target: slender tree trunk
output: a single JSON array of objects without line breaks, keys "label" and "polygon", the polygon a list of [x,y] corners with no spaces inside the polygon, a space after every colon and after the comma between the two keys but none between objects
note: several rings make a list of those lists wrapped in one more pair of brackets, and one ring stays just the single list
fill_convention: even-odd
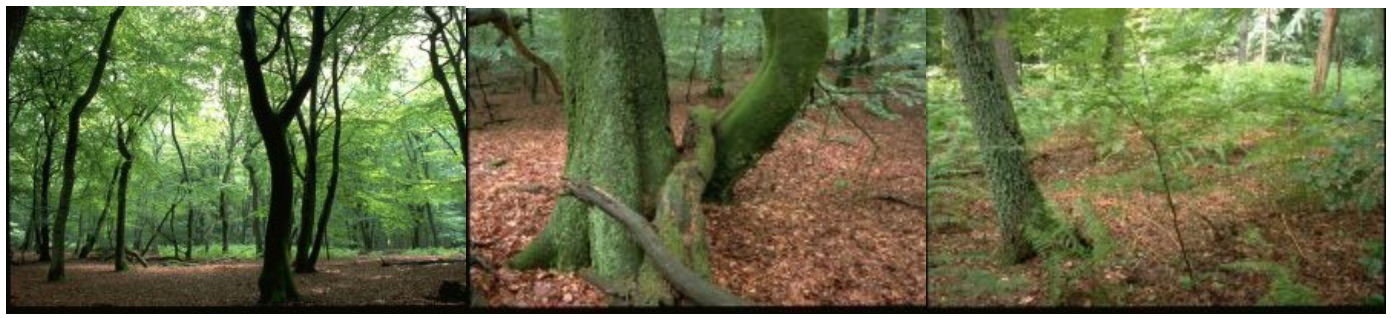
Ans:
[{"label": "slender tree trunk", "polygon": [[1252,19],[1247,12],[1248,9],[1234,9],[1241,12],[1237,28],[1238,28],[1236,60],[1237,60],[1238,64],[1245,64],[1249,59],[1249,39],[1252,27]]},{"label": "slender tree trunk", "polygon": [[725,20],[722,8],[711,8],[707,9],[706,30],[709,34],[706,37],[710,44],[708,48],[710,51],[710,60],[707,64],[706,79],[709,80],[706,95],[713,98],[719,98],[724,96],[723,61],[723,37]]},{"label": "slender tree trunk", "polygon": [[839,75],[836,80],[836,86],[842,87],[846,87],[852,84],[852,79],[856,65],[860,45],[857,44],[859,40],[859,9],[855,8],[847,8],[847,17],[846,39],[852,42],[852,49],[841,59]]},{"label": "slender tree trunk", "polygon": [[255,167],[248,159],[244,159],[243,165],[247,171],[248,179],[248,183],[250,187],[251,195],[247,217],[250,221],[257,255],[263,253],[263,240],[264,236],[261,225],[262,221],[257,211],[261,205],[261,191],[257,175],[257,171]]},{"label": "slender tree trunk", "polygon": [[308,261],[314,237],[315,223],[315,205],[317,201],[318,139],[318,109],[316,89],[311,89],[309,108],[309,117],[307,121],[302,117],[298,117],[305,144],[305,164],[302,171],[300,227],[296,255],[294,259],[294,272],[299,273],[314,273],[313,269]]},{"label": "slender tree trunk", "polygon": [[114,269],[119,272],[128,270],[126,259],[127,247],[125,239],[125,235],[127,216],[126,211],[128,186],[130,171],[134,163],[135,158],[129,148],[129,139],[134,137],[125,132],[134,131],[118,125],[117,148],[123,160],[118,171],[117,200],[117,210],[115,236],[115,260]]},{"label": "slender tree trunk", "polygon": [[[57,130],[57,125],[53,115],[57,111],[52,111],[45,119],[46,125],[51,125],[45,137],[45,152],[41,167],[40,202],[38,206],[38,218],[30,222],[37,222],[35,227],[38,231],[37,244],[37,249],[40,262],[51,261],[51,254],[49,236],[50,194],[52,173],[54,146]],[[57,107],[50,107],[51,110]]]},{"label": "slender tree trunk", "polygon": [[1316,67],[1311,89],[1312,95],[1317,96],[1321,94],[1328,74],[1330,61],[1333,53],[1339,16],[1337,8],[1329,8],[1324,10],[1324,19],[1321,33],[1320,34],[1318,48],[1316,55]]},{"label": "slender tree trunk", "polygon": [[900,17],[903,13],[904,9],[894,8],[882,8],[877,10],[879,10],[876,31],[877,33],[875,42],[879,45],[876,49],[878,56],[891,56],[897,52],[898,41],[899,34],[902,27],[899,22]]},{"label": "slender tree trunk", "polygon": [[1117,17],[1113,24],[1107,31],[1107,46],[1103,53],[1103,62],[1106,66],[1109,76],[1114,80],[1119,80],[1123,78],[1125,58],[1125,36],[1126,28],[1125,23],[1128,12],[1127,9],[1122,8],[1118,9],[1109,9],[1116,11]]},{"label": "slender tree trunk", "polygon": [[54,223],[52,251],[52,259],[48,275],[48,281],[60,281],[65,279],[64,269],[66,224],[70,209],[73,187],[76,179],[75,166],[77,152],[79,148],[79,132],[81,115],[99,91],[106,66],[110,58],[110,51],[112,39],[118,22],[125,8],[117,7],[111,14],[99,47],[96,65],[86,90],[75,102],[68,115],[68,124],[63,165],[63,183],[60,189],[60,197],[58,210]]},{"label": "slender tree trunk", "polygon": [[327,186],[327,191],[317,228],[314,242],[307,266],[311,271],[315,268],[321,247],[325,244],[330,217],[335,199],[339,179],[341,126],[345,123],[342,120],[342,107],[337,79],[339,79],[339,54],[336,50],[332,59],[331,76],[335,81],[331,87],[332,103],[334,110],[334,121],[333,142],[331,152],[331,171]]},{"label": "slender tree trunk", "polygon": [[95,229],[88,236],[84,244],[80,247],[78,257],[80,259],[86,259],[92,250],[103,227],[108,214],[112,195],[116,187],[116,182],[118,181],[121,169],[118,166],[113,172],[111,180],[107,188],[108,190],[105,196],[103,209],[96,223]]}]

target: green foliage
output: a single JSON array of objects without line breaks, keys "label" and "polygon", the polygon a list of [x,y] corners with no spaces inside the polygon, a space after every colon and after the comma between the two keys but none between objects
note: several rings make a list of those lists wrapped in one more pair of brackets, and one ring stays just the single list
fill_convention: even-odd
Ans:
[{"label": "green foliage", "polygon": [[[1049,300],[1054,303],[1061,303],[1079,296],[1099,304],[1117,304],[1122,301],[1127,290],[1122,286],[1107,282],[1103,279],[1106,269],[1118,263],[1115,253],[1118,246],[1108,226],[1094,211],[1091,203],[1084,199],[1073,206],[1081,217],[1080,227],[1068,222],[1062,222],[1047,233],[1031,233],[1026,230],[1026,236],[1031,243],[1045,251],[1042,256],[1048,279],[1046,289]],[[1074,239],[1079,233],[1084,242],[1078,242]]]},{"label": "green foliage", "polygon": [[1258,301],[1258,305],[1279,306],[1301,306],[1318,305],[1320,301],[1312,289],[1299,283],[1289,269],[1277,263],[1265,261],[1242,261],[1220,265],[1221,268],[1229,270],[1260,273],[1270,278],[1270,284],[1267,293]]},{"label": "green foliage", "polygon": [[1359,259],[1359,262],[1364,266],[1366,275],[1370,279],[1375,280],[1379,277],[1384,275],[1385,271],[1385,242],[1381,241],[1369,241],[1364,245],[1364,249],[1369,254]]}]

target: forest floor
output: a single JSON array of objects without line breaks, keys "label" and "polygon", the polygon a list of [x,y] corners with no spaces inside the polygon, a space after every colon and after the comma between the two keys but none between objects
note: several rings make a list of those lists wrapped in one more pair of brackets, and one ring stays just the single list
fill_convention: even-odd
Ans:
[{"label": "forest floor", "polygon": [[[9,267],[9,305],[17,306],[255,306],[258,298],[257,283],[261,266],[260,260],[235,260],[209,261],[200,263],[152,262],[147,269],[134,262],[129,272],[114,272],[112,261],[76,260],[69,259],[66,268],[67,280],[55,283],[45,282],[49,262],[30,262]],[[463,303],[444,303],[436,300],[441,282],[445,280],[462,281],[464,274],[462,262],[442,264],[383,266],[377,257],[362,256],[351,259],[321,260],[318,265],[319,272],[314,274],[295,274],[295,283],[302,300],[296,306],[428,306],[459,305]],[[387,256],[388,262],[434,260],[437,256]]]},{"label": "forest floor", "polygon": [[[736,201],[728,206],[703,205],[709,218],[715,283],[758,303],[785,305],[815,305],[926,304],[926,175],[925,122],[921,105],[889,105],[904,118],[892,121],[880,119],[855,105],[844,105],[848,115],[866,128],[882,146],[871,163],[872,144],[852,126],[842,121],[827,125],[826,111],[809,111],[786,131],[770,153],[736,186]],[[471,127],[468,162],[471,197],[470,234],[476,253],[499,268],[498,275],[472,275],[474,285],[482,288],[492,306],[525,307],[550,306],[601,306],[607,304],[604,294],[573,273],[545,270],[517,271],[500,266],[541,232],[562,189],[561,176],[565,162],[566,128],[563,112],[553,96],[541,96],[545,100],[532,106],[521,87],[504,94],[488,94],[496,116],[506,122]],[[728,97],[717,101],[696,96],[705,91],[704,84],[696,84],[687,103],[685,82],[671,83],[673,133],[680,137],[688,106],[695,104],[724,105],[750,77],[727,85]],[[486,119],[479,107],[470,107],[471,126]]]},{"label": "forest floor", "polygon": [[[1073,129],[1065,129],[1038,143],[1031,171],[1055,209],[1075,224],[1082,224],[1088,209],[1105,225],[1116,246],[1110,256],[1090,267],[1082,261],[1069,261],[1052,271],[1039,257],[1017,266],[1001,266],[992,255],[1000,240],[982,176],[970,176],[967,193],[934,197],[930,219],[929,274],[930,306],[1082,306],[1147,305],[1192,306],[1221,305],[1235,306],[1280,303],[1269,297],[1291,296],[1301,288],[1311,288],[1316,305],[1359,305],[1384,291],[1384,276],[1369,277],[1361,259],[1370,255],[1365,245],[1384,240],[1385,213],[1324,212],[1315,205],[1290,199],[1288,179],[1276,178],[1279,165],[1241,163],[1245,154],[1279,137],[1274,131],[1249,132],[1227,164],[1205,164],[1185,170],[1193,186],[1173,192],[1182,234],[1197,280],[1183,281],[1186,269],[1163,192],[1145,189],[1159,189],[1150,154],[1135,133],[1128,138],[1127,151],[1103,159],[1098,157],[1096,143]],[[1059,292],[1050,291],[1050,271],[1073,275]],[[1237,269],[1239,262],[1272,262],[1278,265],[1255,271]],[[1294,285],[1276,282],[1281,275],[1292,278]]]}]

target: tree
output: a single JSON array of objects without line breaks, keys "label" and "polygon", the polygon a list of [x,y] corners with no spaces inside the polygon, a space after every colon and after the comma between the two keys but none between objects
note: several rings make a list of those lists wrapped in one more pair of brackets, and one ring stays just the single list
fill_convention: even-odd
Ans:
[{"label": "tree", "polygon": [[128,271],[128,266],[126,261],[127,249],[125,238],[127,215],[127,201],[130,175],[135,159],[131,146],[135,138],[135,131],[148,116],[143,110],[137,110],[136,112],[116,119],[116,141],[117,149],[122,159],[119,169],[117,185],[117,214],[115,222],[115,271]]},{"label": "tree", "polygon": [[23,34],[24,29],[27,24],[27,20],[30,10],[29,6],[6,6],[7,16],[7,42],[6,46],[7,50],[7,72],[14,59],[14,52]]},{"label": "tree", "polygon": [[1009,37],[1009,9],[1005,8],[990,9],[991,33],[991,39],[994,50],[995,58],[999,70],[1009,90],[1019,92],[1021,84],[1018,64],[1015,58],[1016,54]]},{"label": "tree", "polygon": [[1316,96],[1320,95],[1324,87],[1328,73],[1328,69],[1332,56],[1336,39],[1338,20],[1338,9],[1334,8],[1324,9],[1324,18],[1321,30],[1316,58],[1315,71],[1311,89],[1312,95]]},{"label": "tree", "polygon": [[65,277],[64,270],[65,246],[65,229],[70,208],[73,188],[76,178],[75,167],[76,157],[79,146],[79,133],[81,116],[83,112],[96,96],[99,91],[106,66],[110,59],[111,43],[118,22],[125,8],[117,7],[110,15],[100,44],[97,50],[98,55],[96,64],[86,90],[75,102],[69,111],[68,118],[68,126],[63,164],[63,182],[60,189],[60,195],[58,211],[54,222],[52,254],[52,259],[47,279],[51,281],[62,281]]},{"label": "tree", "polygon": [[708,67],[705,73],[705,77],[709,82],[706,93],[707,96],[717,98],[724,96],[724,80],[722,75],[723,67],[723,37],[725,20],[722,8],[710,8],[706,9],[706,22],[705,31],[709,33],[705,38],[708,43],[708,48],[710,51],[710,61],[705,65]]},{"label": "tree", "polygon": [[844,57],[841,58],[839,75],[836,80],[836,86],[845,87],[851,85],[851,78],[854,74],[854,68],[858,62],[859,55],[858,51],[861,47],[858,43],[860,21],[860,9],[854,8],[847,8],[847,24],[845,38],[851,43],[851,47]]},{"label": "tree", "polygon": [[[566,114],[568,128],[565,178],[586,185],[570,188],[573,195],[560,197],[544,231],[508,263],[515,268],[593,269],[593,276],[607,285],[623,286],[621,293],[641,306],[672,302],[669,283],[698,303],[717,305],[742,304],[734,296],[690,280],[695,275],[670,269],[694,267],[698,273],[708,270],[702,229],[704,224],[697,205],[702,193],[708,193],[707,176],[723,176],[721,189],[727,189],[767,150],[801,107],[827,49],[826,12],[822,9],[763,9],[764,37],[763,63],[753,82],[720,113],[695,110],[689,122],[707,129],[690,129],[679,156],[669,126],[665,64],[655,18],[651,10],[597,9],[565,10],[561,16],[565,41]],[[679,238],[683,236],[697,235],[687,247]],[[645,231],[650,218],[659,235]],[[733,170],[720,174],[715,167]],[[694,137],[705,131],[705,138]]]},{"label": "tree", "polygon": [[1049,218],[1043,195],[1032,177],[1026,164],[1026,145],[1017,120],[990,43],[982,33],[985,19],[990,19],[989,9],[947,9],[945,15],[948,42],[952,47],[952,53],[960,80],[961,90],[970,106],[970,117],[981,145],[981,157],[984,164],[1002,242],[999,255],[1005,262],[1012,264],[1021,262],[1035,255],[1038,247],[1026,239],[1026,231],[1045,231],[1057,226],[1056,220]]},{"label": "tree", "polygon": [[[263,61],[275,56],[278,46],[264,58],[257,53],[256,9],[252,7],[239,7],[236,24],[241,45],[240,53],[248,88],[250,106],[264,145],[270,170],[271,187],[265,251],[259,283],[260,294],[259,301],[263,303],[276,304],[298,300],[288,261],[288,248],[293,206],[293,178],[290,165],[293,159],[288,147],[286,136],[288,125],[295,116],[309,91],[317,85],[326,35],[325,22],[325,8],[315,6],[311,11],[312,28],[310,40],[311,44],[306,68],[295,82],[279,110],[273,109],[270,101],[262,68]],[[294,39],[288,35],[292,8],[286,8],[280,15],[281,22],[276,35],[276,43],[292,47]]]}]

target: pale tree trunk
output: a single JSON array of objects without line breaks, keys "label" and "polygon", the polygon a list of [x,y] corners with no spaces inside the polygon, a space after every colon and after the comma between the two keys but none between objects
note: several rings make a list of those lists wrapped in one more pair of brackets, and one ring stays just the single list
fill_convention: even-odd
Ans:
[{"label": "pale tree trunk", "polygon": [[1334,8],[1329,8],[1324,10],[1324,19],[1319,39],[1318,49],[1316,54],[1315,67],[1316,67],[1311,89],[1312,95],[1317,96],[1321,94],[1328,76],[1329,66],[1332,56],[1336,39],[1336,33],[1338,21],[1338,9]]}]

